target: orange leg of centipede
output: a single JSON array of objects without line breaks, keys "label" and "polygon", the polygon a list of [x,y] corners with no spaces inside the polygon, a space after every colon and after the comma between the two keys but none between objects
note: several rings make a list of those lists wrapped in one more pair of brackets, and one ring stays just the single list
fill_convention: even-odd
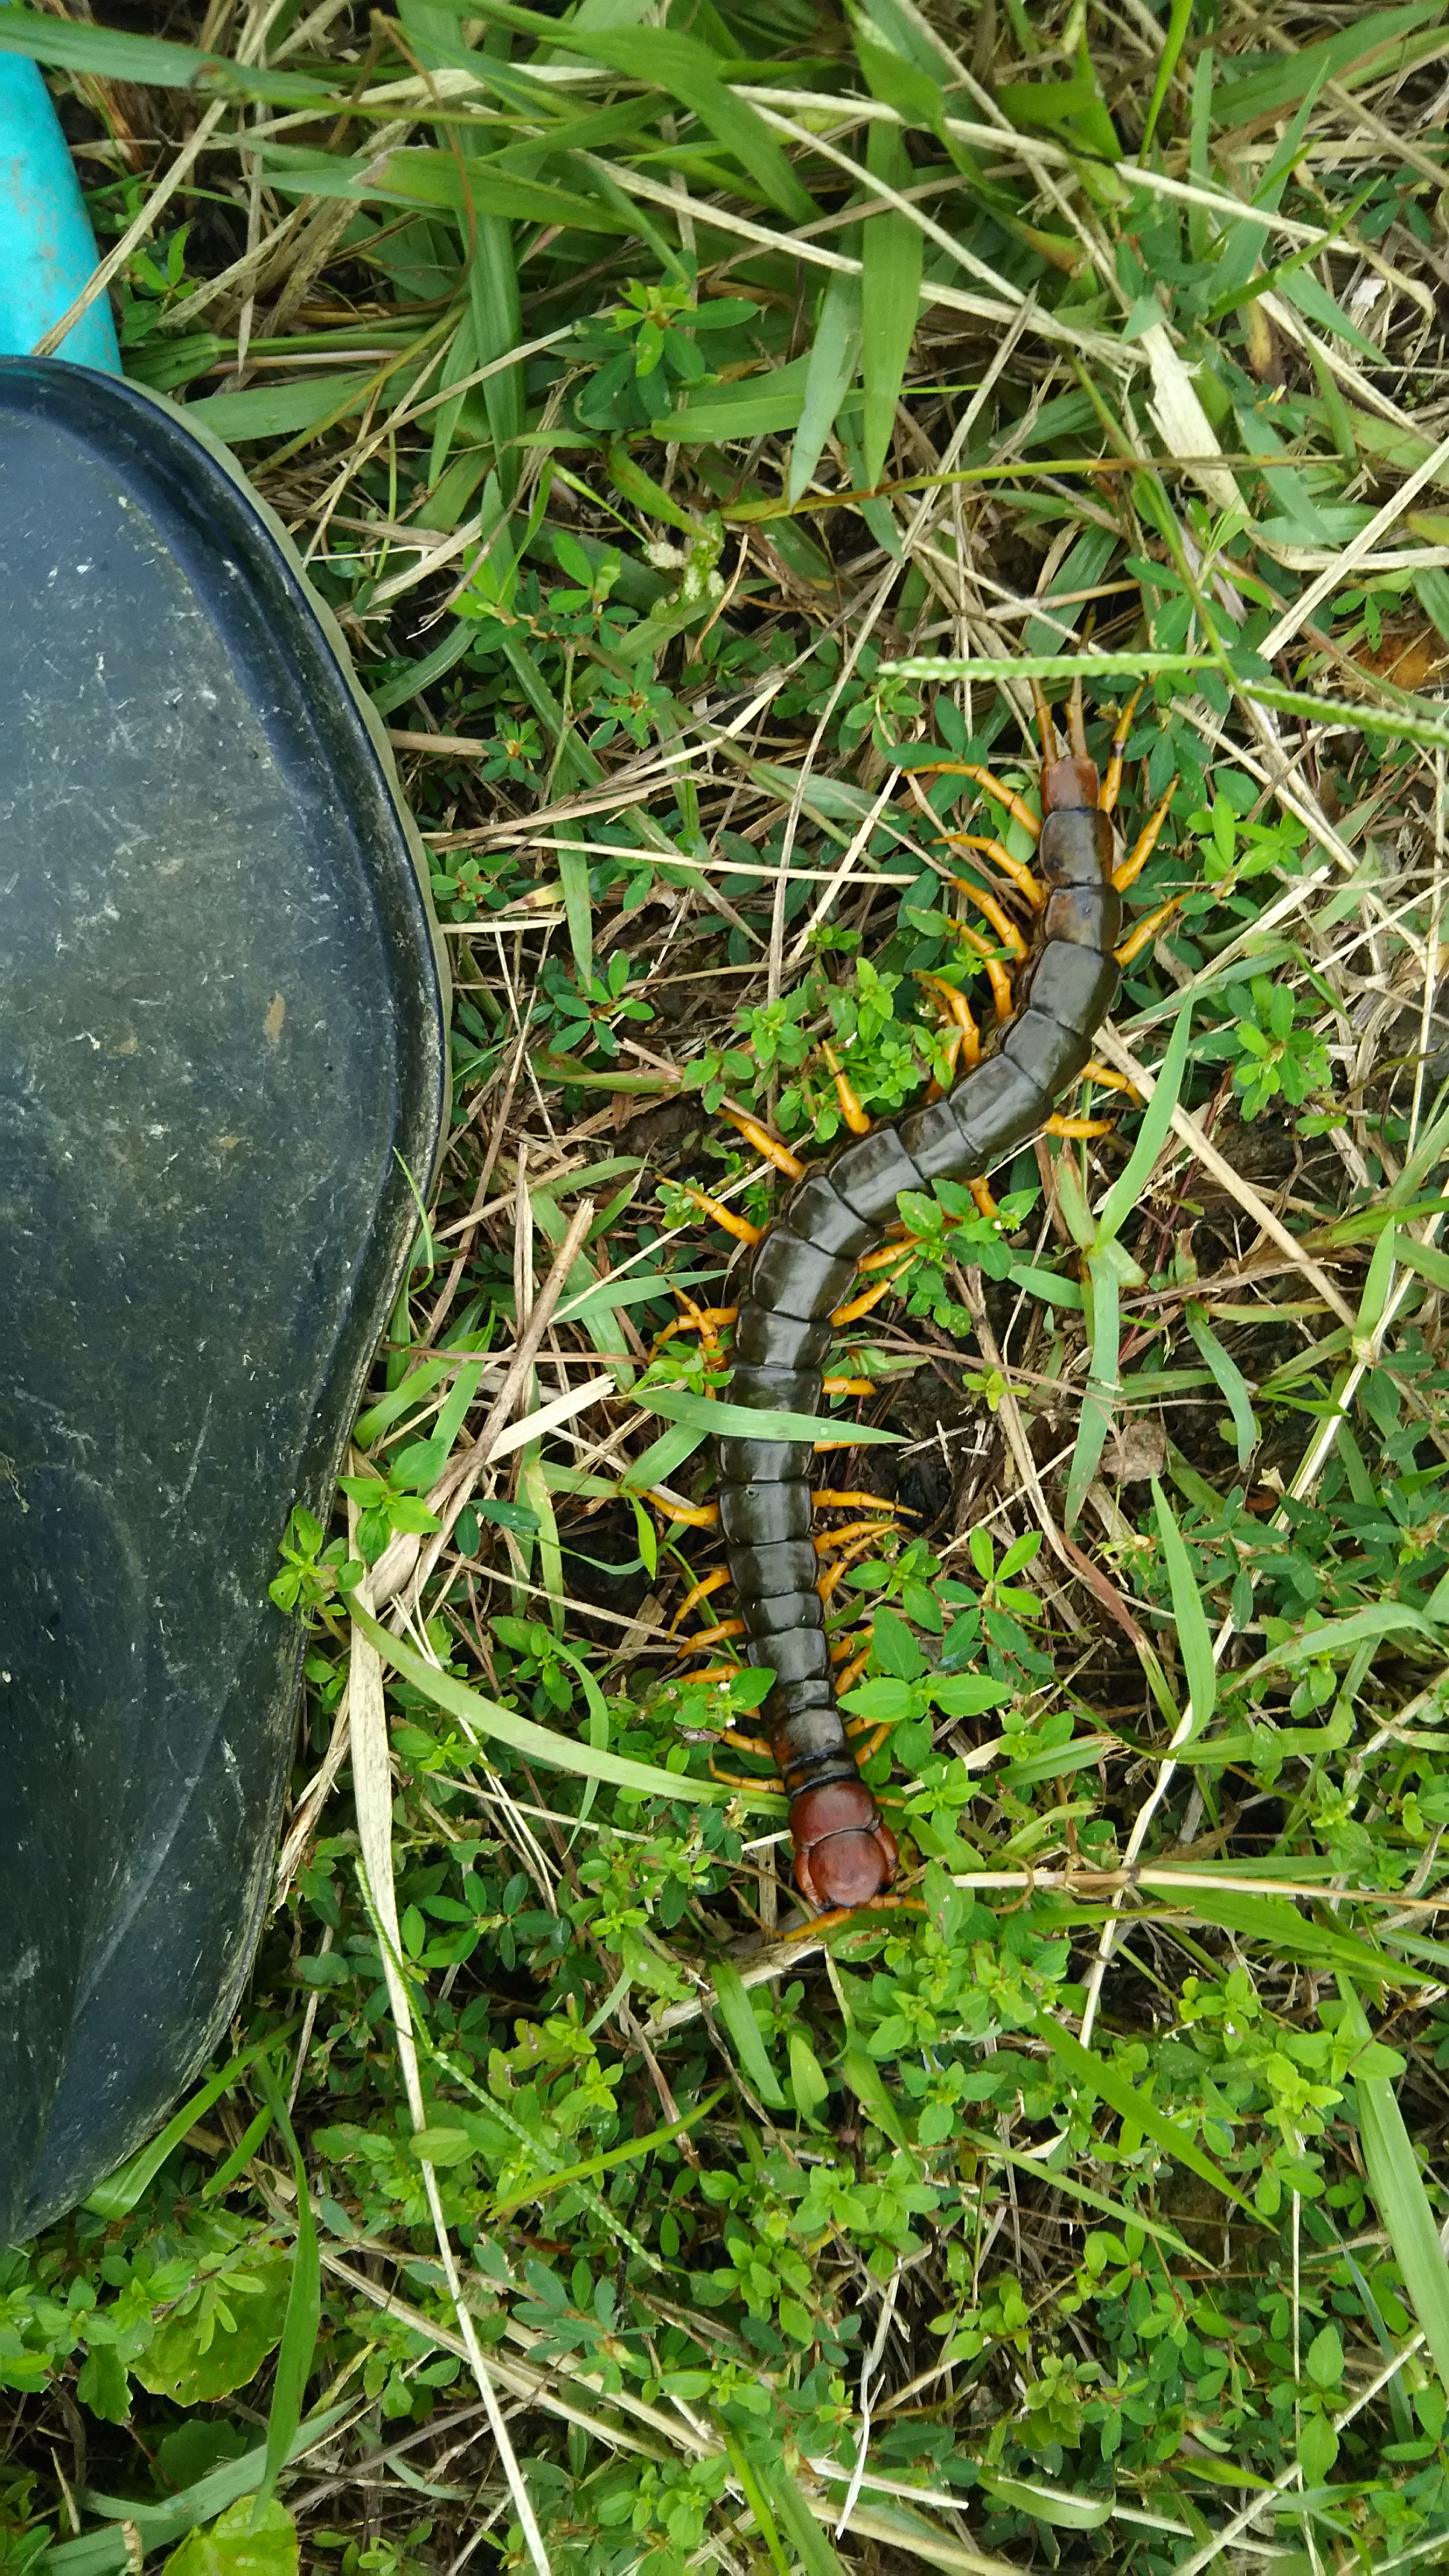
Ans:
[{"label": "orange leg of centipede", "polygon": [[787,1178],[797,1182],[805,1177],[808,1167],[782,1142],[771,1135],[761,1122],[748,1113],[723,1102],[719,1111],[757,1151]]},{"label": "orange leg of centipede", "polygon": [[745,1244],[753,1246],[761,1240],[765,1229],[738,1215],[713,1196],[691,1183],[679,1182],[674,1185],[696,1203],[713,1221]]},{"label": "orange leg of centipede", "polygon": [[967,923],[956,921],[950,925],[956,936],[984,962],[991,989],[998,1025],[1005,1025],[1014,1015],[1015,1005],[1010,975],[1004,963],[988,940]]},{"label": "orange leg of centipede", "polygon": [[720,1567],[694,1584],[679,1607],[670,1625],[670,1635],[675,1634],[690,1611],[729,1581],[728,1567]]},{"label": "orange leg of centipede", "polygon": [[822,1048],[824,1059],[833,1079],[843,1120],[852,1134],[862,1136],[870,1132],[873,1123],[843,1069],[833,1046],[827,1042]]},{"label": "orange leg of centipede", "polygon": [[642,1489],[640,1498],[652,1504],[672,1522],[704,1529],[718,1527],[720,1516],[718,1503],[706,1505],[690,1505],[656,1489]]},{"label": "orange leg of centipede", "polygon": [[836,1678],[837,1695],[842,1695],[852,1689],[864,1672],[870,1653],[869,1640],[842,1669]]},{"label": "orange leg of centipede", "polygon": [[717,1349],[716,1327],[735,1321],[738,1311],[736,1306],[705,1308],[697,1308],[680,1289],[675,1291],[690,1311],[676,1318],[656,1336],[651,1347],[651,1357],[656,1355],[678,1332],[698,1330],[710,1346]]},{"label": "orange leg of centipede", "polygon": [[709,1650],[729,1639],[746,1633],[744,1621],[737,1617],[716,1624],[680,1641],[680,1653],[688,1654]]},{"label": "orange leg of centipede", "polygon": [[1121,1091],[1136,1099],[1140,1097],[1131,1079],[1094,1059],[1090,1059],[1083,1068],[1079,1080],[1084,1083],[1090,1083],[1102,1088]]},{"label": "orange leg of centipede", "polygon": [[1115,951],[1116,962],[1125,968],[1155,938],[1158,932],[1178,909],[1181,897],[1173,897],[1158,907],[1135,926],[1130,935]]}]

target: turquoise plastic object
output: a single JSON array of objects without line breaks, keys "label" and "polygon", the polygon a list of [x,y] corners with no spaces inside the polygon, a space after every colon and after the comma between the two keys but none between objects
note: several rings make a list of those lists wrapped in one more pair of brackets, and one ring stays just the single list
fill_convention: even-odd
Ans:
[{"label": "turquoise plastic object", "polygon": [[[71,157],[41,74],[32,60],[0,51],[0,355],[27,355],[67,309],[97,265],[96,247]],[[121,364],[112,316],[103,293],[68,333],[58,355],[68,361],[119,376]]]}]

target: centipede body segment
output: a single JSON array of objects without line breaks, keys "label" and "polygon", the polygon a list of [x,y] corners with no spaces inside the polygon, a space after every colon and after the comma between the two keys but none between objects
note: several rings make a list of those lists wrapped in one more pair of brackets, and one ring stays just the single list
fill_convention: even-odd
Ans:
[{"label": "centipede body segment", "polygon": [[[852,1139],[793,1187],[782,1214],[753,1251],[735,1326],[730,1402],[748,1409],[818,1414],[833,1312],[846,1301],[860,1260],[881,1244],[903,1190],[921,1190],[938,1178],[973,1182],[1044,1126],[1058,1097],[1090,1061],[1091,1040],[1116,995],[1122,905],[1113,877],[1114,835],[1096,768],[1087,755],[1078,697],[1072,707],[1072,756],[1060,757],[1042,706],[1042,821],[1036,850],[1040,901],[1010,1016],[953,1088],[928,1106]],[[720,1517],[749,1660],[776,1676],[762,1714],[790,1803],[797,1880],[807,1898],[819,1908],[856,1907],[888,1889],[897,1865],[896,1845],[858,1768],[837,1703],[811,1536],[810,1444],[730,1437],[719,1440]]]}]

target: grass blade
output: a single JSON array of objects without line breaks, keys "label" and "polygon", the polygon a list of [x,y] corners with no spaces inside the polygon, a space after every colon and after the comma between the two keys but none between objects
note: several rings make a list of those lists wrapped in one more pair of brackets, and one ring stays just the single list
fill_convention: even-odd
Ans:
[{"label": "grass blade", "polygon": [[1177,1106],[1186,1065],[1192,1006],[1189,1002],[1180,1009],[1128,1163],[1110,1189],[1098,1217],[1099,1236],[1109,1240],[1117,1234],[1148,1183]]},{"label": "grass blade", "polygon": [[1172,1508],[1159,1481],[1154,1476],[1151,1489],[1168,1572],[1180,1654],[1188,1685],[1192,1737],[1200,1734],[1209,1722],[1216,1702],[1217,1667],[1213,1655],[1211,1633],[1188,1553]]},{"label": "grass blade", "polygon": [[855,1423],[844,1417],[809,1416],[781,1410],[755,1410],[721,1400],[708,1399],[683,1388],[647,1388],[639,1391],[637,1400],[646,1409],[709,1436],[754,1437],[770,1440],[805,1441],[828,1436],[838,1441],[846,1433],[852,1445],[897,1445],[904,1435]]},{"label": "grass blade", "polygon": [[1086,2048],[1050,2014],[1037,2012],[1031,2026],[1080,2086],[1097,2094],[1120,2117],[1136,2125],[1176,2161],[1184,2165],[1254,2218],[1252,2205],[1191,2138],[1142,2095],[1127,2076]]},{"label": "grass blade", "polygon": [[351,1618],[381,1657],[431,1702],[459,1720],[475,1742],[494,1737],[535,1762],[635,1790],[638,1794],[699,1803],[719,1803],[731,1795],[745,1794],[707,1780],[696,1779],[637,1762],[555,1732],[498,1705],[435,1666],[390,1633],[353,1600]]},{"label": "grass blade", "polygon": [[803,498],[858,364],[862,330],[862,294],[860,279],[838,274],[830,279],[821,301],[815,339],[808,362],[804,398],[791,455],[788,495],[792,507]]},{"label": "grass blade", "polygon": [[[1385,2077],[1363,2075],[1356,2079],[1362,2150],[1372,2192],[1395,2253],[1410,2298],[1444,2388],[1449,2394],[1449,2269],[1420,2168],[1392,2083]],[[1349,1977],[1340,1972],[1338,1982],[1350,2030],[1366,2043],[1372,2036],[1359,1992]]]},{"label": "grass blade", "polygon": [[711,1972],[721,2016],[748,2081],[761,2101],[773,2109],[785,2110],[785,2099],[737,1968],[722,1959]]},{"label": "grass blade", "polygon": [[[922,266],[923,235],[910,218],[892,211],[874,214],[863,222],[861,296],[862,364],[865,393],[862,446],[865,480],[871,486],[879,482],[894,431],[896,410],[914,337]],[[884,125],[871,125],[868,146],[869,172],[898,190],[911,185],[914,174],[898,130]]]},{"label": "grass blade", "polygon": [[1210,1326],[1206,1307],[1196,1302],[1187,1305],[1186,1319],[1190,1333],[1229,1408],[1236,1434],[1238,1466],[1245,1472],[1261,1436],[1246,1380]]},{"label": "grass blade", "polygon": [[312,2369],[320,2323],[320,2255],[306,2167],[286,2103],[268,2058],[262,2054],[256,2062],[255,2079],[290,2154],[297,2194],[296,2213],[297,2234],[290,2286],[269,2411],[264,2470],[251,2515],[251,2529],[256,2530],[292,2451],[301,2421],[306,2384]]}]

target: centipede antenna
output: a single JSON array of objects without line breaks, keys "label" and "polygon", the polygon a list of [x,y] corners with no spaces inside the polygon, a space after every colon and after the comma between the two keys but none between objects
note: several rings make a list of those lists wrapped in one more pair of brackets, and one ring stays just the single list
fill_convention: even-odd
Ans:
[{"label": "centipede antenna", "polygon": [[1101,810],[1110,813],[1115,810],[1123,771],[1125,748],[1135,711],[1145,687],[1145,682],[1135,690],[1117,719],[1111,738],[1109,763],[1100,797]]},{"label": "centipede antenna", "polygon": [[1071,752],[1079,760],[1086,761],[1090,759],[1085,728],[1082,676],[1079,672],[1073,681],[1068,704],[1068,728]]},{"label": "centipede antenna", "polygon": [[1041,1133],[1066,1139],[1081,1140],[1113,1133],[1113,1121],[1055,1114],[1044,1122]]},{"label": "centipede antenna", "polygon": [[748,1245],[758,1244],[765,1230],[753,1224],[695,1185],[679,1181],[676,1186],[727,1232]]},{"label": "centipede antenna", "polygon": [[1173,897],[1157,908],[1136,925],[1127,939],[1114,951],[1118,966],[1126,967],[1146,947],[1179,906],[1181,897]]},{"label": "centipede antenna", "polygon": [[724,1103],[719,1111],[758,1152],[786,1177],[797,1182],[806,1176],[807,1165],[750,1114]]},{"label": "centipede antenna", "polygon": [[1113,872],[1112,883],[1119,892],[1126,891],[1134,883],[1154,851],[1162,831],[1176,786],[1175,779],[1169,785],[1148,819],[1130,853]]},{"label": "centipede antenna", "polygon": [[827,1066],[832,1075],[842,1116],[851,1133],[860,1136],[868,1134],[873,1123],[840,1064],[834,1047],[828,1043],[823,1046],[822,1051]]},{"label": "centipede antenna", "polygon": [[1039,680],[1034,677],[1030,683],[1040,742],[1043,767],[1059,757],[1057,738],[1050,709]]}]

